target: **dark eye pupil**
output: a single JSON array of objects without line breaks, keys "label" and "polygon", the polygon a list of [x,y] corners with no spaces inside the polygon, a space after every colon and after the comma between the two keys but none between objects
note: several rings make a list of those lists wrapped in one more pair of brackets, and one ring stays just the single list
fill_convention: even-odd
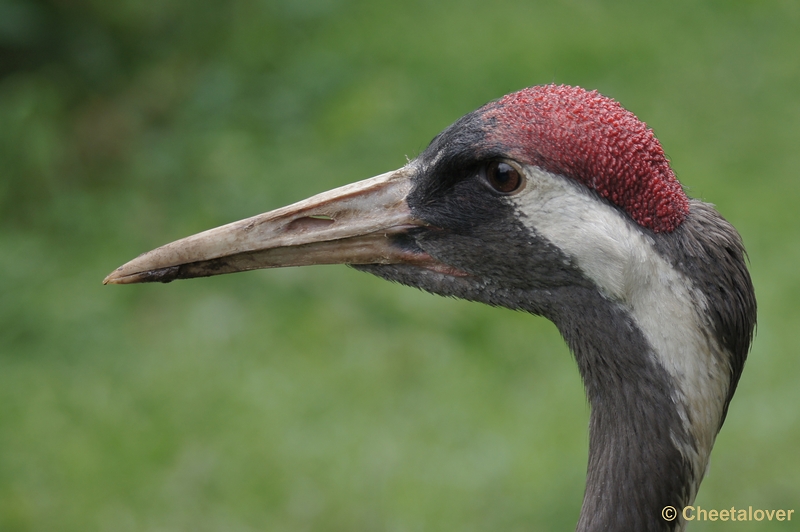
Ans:
[{"label": "dark eye pupil", "polygon": [[499,192],[508,193],[515,191],[520,185],[522,180],[518,171],[512,166],[503,162],[491,162],[487,169],[487,177],[490,185]]}]

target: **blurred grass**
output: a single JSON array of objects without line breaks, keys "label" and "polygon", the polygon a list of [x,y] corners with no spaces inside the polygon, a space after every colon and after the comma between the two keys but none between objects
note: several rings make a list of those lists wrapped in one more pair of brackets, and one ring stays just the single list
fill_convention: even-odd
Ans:
[{"label": "blurred grass", "polygon": [[[276,207],[319,191],[398,167],[455,119],[491,99],[521,87],[548,82],[577,84],[615,97],[654,128],[690,194],[714,203],[743,233],[759,300],[759,334],[697,502],[704,507],[800,508],[797,324],[800,319],[800,225],[797,221],[800,156],[800,8],[796,2],[520,2],[375,2],[338,0],[241,2],[2,0],[0,9],[0,531],[168,530],[572,530],[579,511],[585,471],[587,409],[577,371],[555,328],[543,319],[427,295],[339,267],[267,271],[160,286],[101,287],[103,275],[137,254],[175,238]],[[783,524],[737,524],[740,530],[788,529]],[[695,523],[691,530],[718,530],[717,523]]]}]

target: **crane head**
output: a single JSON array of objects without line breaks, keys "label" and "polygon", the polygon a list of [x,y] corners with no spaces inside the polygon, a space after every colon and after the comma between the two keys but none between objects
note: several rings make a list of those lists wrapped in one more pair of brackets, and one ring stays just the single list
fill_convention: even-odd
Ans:
[{"label": "crane head", "polygon": [[331,190],[292,205],[181,239],[139,256],[111,273],[103,282],[114,284],[161,282],[272,267],[342,263],[433,292],[519,308],[514,291],[587,283],[587,262],[618,262],[628,252],[609,239],[614,229],[644,233],[672,232],[687,215],[689,203],[651,130],[612,99],[576,87],[549,85],[529,88],[508,95],[462,117],[435,138],[421,155],[398,170]]}]

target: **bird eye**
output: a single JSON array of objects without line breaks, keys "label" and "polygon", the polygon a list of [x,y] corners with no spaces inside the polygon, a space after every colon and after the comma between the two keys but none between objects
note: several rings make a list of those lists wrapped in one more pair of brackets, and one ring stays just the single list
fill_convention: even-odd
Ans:
[{"label": "bird eye", "polygon": [[505,194],[509,194],[514,192],[519,189],[523,181],[520,171],[510,164],[502,161],[492,161],[487,166],[485,170],[486,179],[491,187],[498,192]]}]

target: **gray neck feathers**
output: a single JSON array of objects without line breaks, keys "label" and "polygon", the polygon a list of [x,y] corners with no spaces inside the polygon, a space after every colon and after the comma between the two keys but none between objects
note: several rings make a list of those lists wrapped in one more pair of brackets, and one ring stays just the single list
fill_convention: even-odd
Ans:
[{"label": "gray neck feathers", "polygon": [[622,307],[589,290],[564,288],[557,296],[561,301],[573,299],[581,301],[581,312],[573,314],[568,308],[552,316],[575,355],[591,406],[589,456],[586,491],[578,527],[579,531],[619,531],[626,530],[651,531],[674,530],[680,520],[671,523],[663,520],[661,512],[665,506],[682,507],[690,502],[696,490],[696,475],[689,460],[682,455],[681,449],[695,444],[684,426],[674,400],[675,383],[669,373],[661,367],[643,335]]}]

